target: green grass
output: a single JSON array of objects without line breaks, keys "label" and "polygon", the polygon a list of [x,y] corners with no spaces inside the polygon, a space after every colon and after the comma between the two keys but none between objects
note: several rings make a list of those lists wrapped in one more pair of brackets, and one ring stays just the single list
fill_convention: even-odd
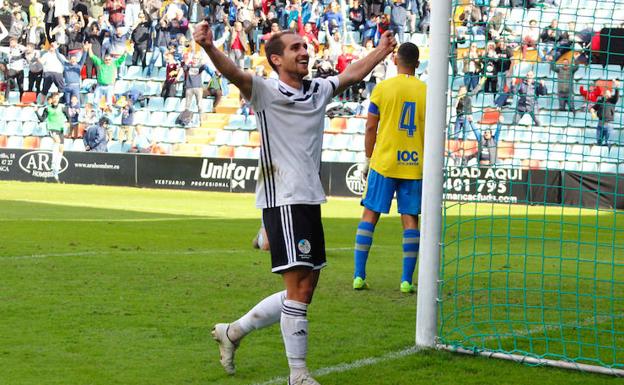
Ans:
[{"label": "green grass", "polygon": [[[274,326],[248,336],[237,353],[237,376],[227,377],[218,363],[218,350],[208,334],[214,322],[232,321],[265,296],[283,288],[279,276],[270,273],[269,254],[251,249],[251,240],[257,230],[260,212],[254,208],[253,197],[246,195],[8,182],[0,183],[0,385],[157,384],[263,384],[288,373],[279,328]],[[352,270],[352,244],[361,209],[355,199],[333,199],[323,207],[329,266],[325,269],[309,315],[310,322],[309,363],[312,370],[335,368],[318,377],[322,385],[467,384],[602,384],[618,381],[609,377],[548,368],[534,368],[508,362],[429,351],[397,357],[395,353],[414,345],[415,296],[401,295],[398,290],[401,261],[401,226],[398,216],[384,217],[377,229],[368,269],[372,289],[363,293],[350,290]],[[371,364],[352,368],[340,366],[375,357]],[[494,240],[496,249],[508,240]],[[467,267],[459,264],[460,273]]]}]

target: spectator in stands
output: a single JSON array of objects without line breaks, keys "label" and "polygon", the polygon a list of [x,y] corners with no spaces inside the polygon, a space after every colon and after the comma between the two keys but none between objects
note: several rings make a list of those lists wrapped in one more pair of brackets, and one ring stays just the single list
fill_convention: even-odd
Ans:
[{"label": "spectator in stands", "polygon": [[229,49],[229,53],[230,59],[236,63],[240,69],[244,69],[244,60],[245,54],[249,48],[249,44],[247,36],[244,32],[242,23],[236,20],[230,34],[227,45]]},{"label": "spectator in stands", "polygon": [[66,104],[65,109],[66,107],[65,115],[67,116],[70,130],[69,129],[68,137],[74,139],[79,137],[78,131],[79,125],[80,112],[81,108],[79,98],[77,95],[72,95],[70,101]]},{"label": "spectator in stands", "polygon": [[430,2],[429,0],[424,0],[423,6],[422,9],[422,15],[421,19],[419,23],[419,30],[423,33],[427,34],[429,33],[430,25],[430,17],[431,13]]},{"label": "spectator in stands", "polygon": [[512,47],[508,46],[506,41],[502,39],[496,42],[496,53],[498,54],[499,62],[499,67],[497,71],[498,75],[498,92],[501,93],[505,92],[505,87],[508,87],[507,83],[507,79],[511,77],[512,61],[514,55],[514,51]]},{"label": "spectator in stands", "polygon": [[165,80],[163,84],[161,92],[161,96],[165,99],[176,95],[176,86],[179,75],[179,63],[175,61],[172,53],[165,54],[166,69],[166,73]]},{"label": "spectator in stands", "polygon": [[489,15],[489,19],[486,27],[487,37],[487,41],[493,40],[497,40],[501,38],[505,37],[505,35],[513,36],[513,30],[505,24],[505,21],[508,17],[508,11],[497,8],[498,1],[491,1],[491,5]]},{"label": "spectator in stands", "polygon": [[65,85],[63,75],[64,68],[62,63],[58,58],[56,51],[58,47],[58,43],[53,42],[47,51],[40,59],[43,69],[43,85],[41,93],[44,100],[46,98],[53,83],[59,91],[63,90]]},{"label": "spectator in stands", "polygon": [[[574,113],[576,109],[574,105],[574,75],[579,68],[579,67],[576,63],[570,64],[569,59],[564,59],[562,65],[558,67],[554,61],[551,64],[551,68],[553,72],[557,73],[557,83],[559,107],[559,111],[566,111],[566,104],[570,112]],[[574,59],[578,58],[580,54],[579,52],[575,52]]]},{"label": "spectator in stands", "polygon": [[[36,18],[40,21],[45,17],[45,14],[43,10],[43,5],[36,0],[30,0],[29,10],[28,14],[29,20]],[[45,35],[45,30],[44,33]]]},{"label": "spectator in stands", "polygon": [[0,62],[0,104],[4,104],[8,98],[9,94],[8,79],[8,70],[6,66],[6,64]]},{"label": "spectator in stands", "polygon": [[62,17],[58,19],[58,25],[53,28],[50,32],[54,41],[57,45],[57,49],[59,49],[62,54],[66,56],[67,55],[68,45],[67,47],[68,42],[67,27],[65,18]]},{"label": "spectator in stands", "polygon": [[182,68],[184,72],[185,107],[186,110],[191,110],[193,98],[195,98],[199,115],[200,115],[200,125],[201,123],[203,89],[203,81],[202,74],[205,70],[210,76],[214,76],[214,72],[205,64],[201,63],[201,55],[197,52],[188,64],[183,64]]},{"label": "spectator in stands", "polygon": [[[114,61],[110,54],[105,54],[104,60],[94,54],[91,45],[84,45],[87,47],[90,57],[97,69],[97,86],[95,90],[94,96],[96,103],[100,103],[101,98],[105,96],[107,105],[112,105],[112,102],[114,86],[119,68],[126,59],[127,52],[124,53]],[[126,50],[130,50],[129,46]]]},{"label": "spectator in stands", "polygon": [[109,16],[109,20],[110,24],[116,27],[121,26],[124,21],[124,11],[126,7],[126,3],[125,0],[107,0],[105,3],[104,8],[107,12]]},{"label": "spectator in stands", "polygon": [[[69,60],[57,50],[56,53],[59,60],[63,65],[64,84],[65,86],[63,90],[65,104],[69,106],[72,96],[80,97],[81,79],[81,71],[86,59],[87,55],[86,53],[81,51],[77,54],[71,55]],[[80,55],[80,60],[78,60],[77,55]]]},{"label": "spectator in stands", "polygon": [[128,48],[128,44],[130,33],[123,27],[116,27],[113,33],[110,34],[108,41],[105,40],[102,46],[102,53],[103,57],[110,56],[113,61],[117,62],[117,60],[123,56],[124,60],[119,61],[119,65],[117,67],[116,75],[118,80],[125,72],[125,60],[126,54],[131,52]]},{"label": "spectator in stands", "polygon": [[548,27],[546,27],[540,36],[540,44],[538,44],[538,54],[542,61],[546,61],[548,57],[553,55],[555,46],[561,38],[561,32],[558,27],[558,19],[553,19]]},{"label": "spectator in stands", "polygon": [[34,45],[29,43],[26,47],[24,55],[25,60],[28,67],[28,91],[33,92],[40,93],[41,89],[41,85],[43,73],[43,67],[39,60],[40,58],[40,54],[38,50],[36,50]]},{"label": "spectator in stands", "polygon": [[139,19],[139,15],[141,12],[141,5],[139,0],[126,0],[126,8],[124,14],[124,25],[127,27],[131,27],[135,25]]},{"label": "spectator in stands", "polygon": [[44,22],[45,30],[48,41],[52,41],[52,37],[51,30],[55,26],[57,21],[54,17],[54,0],[47,0],[42,3],[43,10],[44,14]]},{"label": "spectator in stands", "polygon": [[390,29],[398,39],[397,41],[401,43],[405,42],[404,32],[408,19],[408,14],[406,6],[402,0],[394,0],[391,8]]},{"label": "spectator in stands", "polygon": [[546,91],[543,79],[538,83],[535,82],[534,71],[529,71],[526,76],[526,78],[516,89],[518,97],[517,105],[513,120],[513,124],[516,125],[525,114],[529,114],[536,126],[541,126],[537,116],[538,107],[537,106],[537,98],[542,95],[546,95]]},{"label": "spectator in stands", "polygon": [[595,105],[590,110],[593,119],[598,119],[597,128],[597,143],[599,146],[606,145],[610,147],[613,143],[611,137],[613,132],[612,123],[614,121],[615,107],[619,100],[619,95],[620,79],[614,79],[612,83],[615,90],[614,94],[611,89],[605,89],[603,96],[599,97]]},{"label": "spectator in stands", "polygon": [[209,82],[203,97],[214,96],[213,110],[214,112],[220,101],[223,95],[227,95],[228,86],[226,81],[218,71],[214,71]]},{"label": "spectator in stands", "polygon": [[482,15],[479,7],[470,4],[464,6],[464,12],[459,16],[459,20],[462,22],[462,26],[467,27],[469,34],[474,34],[473,27],[479,26],[482,20]]},{"label": "spectator in stands", "polygon": [[[93,51],[96,56],[102,56],[102,46],[105,32],[101,30],[99,24],[96,22],[92,22],[86,29],[85,43],[89,43]],[[86,74],[87,78],[91,78],[96,75],[95,71],[96,67],[88,54],[85,64],[86,66]],[[83,44],[83,48],[86,49]]]},{"label": "spectator in stands", "polygon": [[421,2],[421,0],[406,0],[406,5],[408,12],[409,30],[411,34],[417,32],[417,28],[416,20],[422,20],[423,16],[422,11],[423,13]]},{"label": "spectator in stands", "polygon": [[20,98],[23,92],[24,76],[24,70],[26,63],[24,56],[26,49],[22,44],[18,44],[18,39],[14,37],[10,37],[9,43],[9,47],[0,47],[0,52],[6,54],[8,58],[7,62],[8,74],[7,84],[10,90],[16,87],[19,90]]},{"label": "spectator in stands", "polygon": [[478,148],[478,152],[471,157],[470,156],[465,159],[467,161],[476,155],[479,165],[496,165],[498,158],[497,148],[501,129],[504,118],[500,116],[495,132],[493,134],[491,129],[487,128],[481,132],[472,125],[472,129],[477,140]]},{"label": "spectator in stands", "polygon": [[[357,31],[363,39],[364,34],[366,17],[365,11],[363,6],[361,5],[359,0],[353,0],[352,6],[350,7],[348,17],[352,27],[354,31]],[[411,1],[417,1],[413,0]]]},{"label": "spectator in stands", "polygon": [[334,30],[340,30],[343,25],[343,20],[342,15],[338,1],[332,0],[327,8],[325,13],[322,15],[321,24],[323,28],[328,34],[332,34]]},{"label": "spectator in stands", "polygon": [[487,50],[486,54],[484,58],[484,66],[483,73],[485,78],[484,87],[484,93],[491,93],[495,94],[498,90],[498,72],[500,68],[500,64],[499,63],[500,59],[498,54],[496,51],[496,47],[493,42],[489,42],[487,46]]},{"label": "spectator in stands", "polygon": [[481,56],[478,50],[477,44],[473,42],[470,46],[469,51],[465,54],[464,59],[464,84],[466,87],[468,92],[472,92],[477,86],[479,82],[480,78],[480,74],[482,69]]},{"label": "spectator in stands", "polygon": [[459,139],[464,140],[466,135],[466,126],[470,126],[473,131],[475,130],[472,113],[472,94],[468,93],[466,86],[460,86],[457,96],[457,102],[455,107],[456,111],[456,119],[453,132],[449,134],[449,139]]},{"label": "spectator in stands", "polygon": [[576,23],[571,20],[568,24],[568,29],[565,31],[563,31],[555,47],[553,59],[551,60],[558,61],[561,56],[566,53],[573,49],[575,43],[576,35]]},{"label": "spectator in stands", "polygon": [[42,49],[46,42],[46,38],[45,31],[42,25],[37,17],[32,17],[28,26],[26,30],[26,39],[25,37],[26,44],[32,44],[38,49]]},{"label": "spectator in stands", "polygon": [[131,146],[131,152],[140,153],[150,153],[152,146],[152,141],[150,136],[145,128],[141,125],[137,125],[135,128],[135,134]]},{"label": "spectator in stands", "polygon": [[98,124],[93,125],[89,127],[85,133],[83,138],[83,142],[85,147],[85,151],[98,152],[108,152],[107,143],[107,133],[110,123],[109,119],[105,117],[99,118]]},{"label": "spectator in stands", "polygon": [[132,65],[137,66],[140,60],[143,71],[147,67],[146,56],[150,39],[150,32],[152,24],[152,21],[147,13],[142,11],[137,15],[139,16],[130,36],[134,46],[134,51],[132,57]]},{"label": "spectator in stands", "polygon": [[92,103],[86,103],[84,109],[82,109],[79,118],[79,122],[87,126],[87,127],[96,124],[98,119],[97,112]]},{"label": "spectator in stands", "polygon": [[155,27],[156,34],[153,45],[152,56],[149,63],[147,73],[147,77],[151,77],[153,72],[158,55],[160,52],[161,62],[164,67],[166,64],[165,54],[166,54],[170,39],[169,36],[169,29],[168,24],[167,17],[168,16],[164,15],[160,20]]},{"label": "spectator in stands", "polygon": [[52,154],[52,162],[51,166],[54,179],[58,182],[59,180],[58,176],[60,171],[62,156],[64,149],[64,132],[67,119],[63,106],[59,104],[60,96],[58,93],[54,93],[47,98],[48,104],[41,115],[38,111],[35,111],[41,123],[45,121],[48,132],[53,141]]},{"label": "spectator in stands", "polygon": [[9,29],[9,37],[17,39],[19,42],[23,42],[26,30],[26,23],[23,18],[21,10],[17,10],[13,12],[11,20],[11,25]]},{"label": "spectator in stands", "polygon": [[70,18],[70,23],[67,29],[68,47],[68,54],[71,55],[79,53],[83,50],[83,43],[85,39],[85,32],[86,23],[81,12],[77,14],[73,14]]},{"label": "spectator in stands", "polygon": [[135,109],[132,102],[126,96],[122,96],[117,103],[121,117],[121,126],[118,132],[117,139],[122,142],[122,144],[132,140],[134,136],[134,117]]},{"label": "spectator in stands", "polygon": [[537,20],[533,19],[529,21],[529,28],[523,28],[522,35],[522,59],[525,60],[529,48],[534,49],[536,48],[540,37],[540,32]]},{"label": "spectator in stands", "polygon": [[328,52],[328,57],[334,68],[338,58],[342,53],[343,49],[341,35],[339,31],[335,30],[330,38],[327,39],[327,43],[325,48]]}]

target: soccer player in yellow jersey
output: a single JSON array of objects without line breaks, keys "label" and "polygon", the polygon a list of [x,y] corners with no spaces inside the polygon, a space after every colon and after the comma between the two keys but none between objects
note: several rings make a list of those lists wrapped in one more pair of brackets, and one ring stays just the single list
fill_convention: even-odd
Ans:
[{"label": "soccer player in yellow jersey", "polygon": [[418,217],[421,207],[422,179],[426,93],[426,84],[415,77],[415,71],[419,64],[419,48],[411,43],[404,43],[399,48],[394,60],[398,70],[397,76],[379,83],[372,91],[366,126],[365,141],[366,162],[364,172],[368,172],[367,185],[361,203],[364,207],[363,215],[357,229],[354,255],[355,259],[355,268],[353,288],[357,290],[368,288],[365,268],[375,228],[381,213],[389,213],[392,200],[396,192],[398,211],[401,215],[403,227],[403,272],[399,289],[406,294],[415,291],[412,281],[419,245]]}]

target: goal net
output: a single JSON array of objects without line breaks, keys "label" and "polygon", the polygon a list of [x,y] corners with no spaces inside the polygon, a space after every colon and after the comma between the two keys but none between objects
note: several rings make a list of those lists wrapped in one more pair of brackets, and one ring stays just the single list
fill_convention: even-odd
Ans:
[{"label": "goal net", "polygon": [[624,59],[624,1],[555,0],[523,1],[473,1],[453,1],[445,166],[442,243],[438,303],[438,344],[451,350],[508,358],[538,365],[545,364],[624,375],[624,183],[624,154],[622,74]]}]

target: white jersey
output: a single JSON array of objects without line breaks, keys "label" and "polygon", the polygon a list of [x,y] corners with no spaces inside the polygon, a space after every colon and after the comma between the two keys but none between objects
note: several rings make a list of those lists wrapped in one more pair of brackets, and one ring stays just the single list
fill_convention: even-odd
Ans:
[{"label": "white jersey", "polygon": [[256,190],[256,204],[258,208],[268,208],[296,204],[319,204],[326,201],[320,177],[320,170],[325,110],[339,84],[337,76],[325,79],[304,80],[302,89],[297,90],[278,80],[253,77],[251,103],[254,109],[261,137],[260,172]]}]

